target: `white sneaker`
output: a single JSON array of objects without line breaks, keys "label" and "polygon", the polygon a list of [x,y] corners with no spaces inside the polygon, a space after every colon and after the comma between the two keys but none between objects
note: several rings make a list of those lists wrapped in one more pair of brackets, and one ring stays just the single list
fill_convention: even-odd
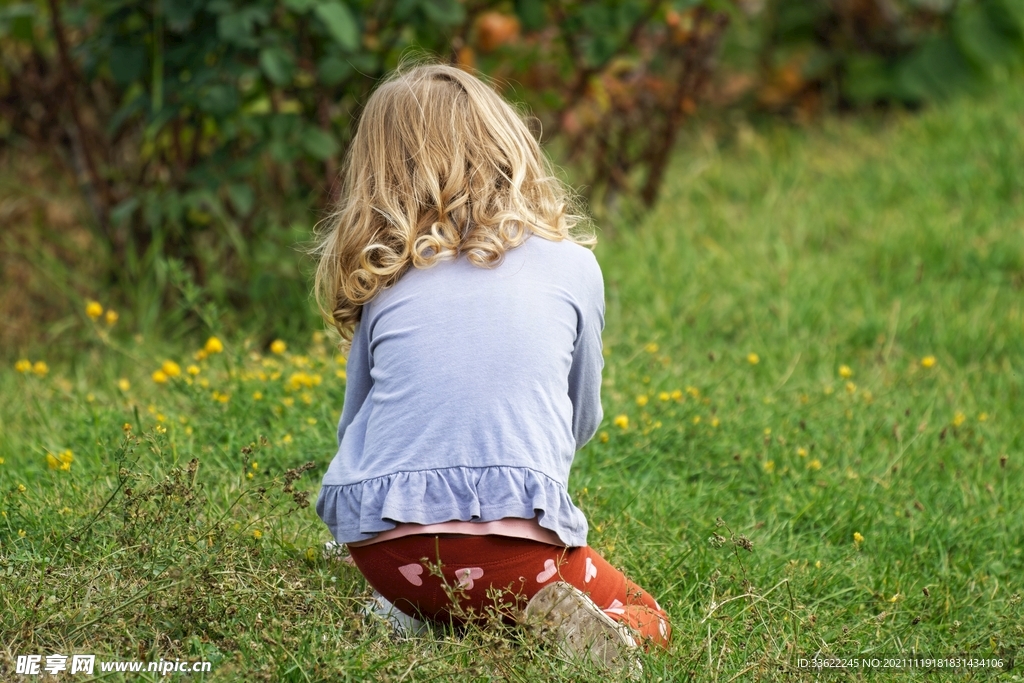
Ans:
[{"label": "white sneaker", "polygon": [[408,615],[403,612],[375,590],[369,600],[364,607],[364,614],[368,616],[372,615],[381,618],[391,626],[398,637],[403,638],[422,636],[429,632],[429,625],[425,622]]},{"label": "white sneaker", "polygon": [[606,614],[585,593],[565,582],[556,582],[544,587],[527,604],[521,620],[525,625],[557,639],[560,648],[569,658],[588,659],[599,668],[625,673],[636,679],[642,672],[642,666],[635,654],[637,643],[626,626],[615,621]]}]

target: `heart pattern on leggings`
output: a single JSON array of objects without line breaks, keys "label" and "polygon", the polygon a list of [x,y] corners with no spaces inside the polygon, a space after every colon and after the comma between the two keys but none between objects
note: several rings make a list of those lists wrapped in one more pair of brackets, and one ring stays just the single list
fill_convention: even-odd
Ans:
[{"label": "heart pattern on leggings", "polygon": [[624,604],[620,601],[618,599],[614,599],[609,607],[605,608],[603,611],[609,614],[623,615],[625,613]]},{"label": "heart pattern on leggings", "polygon": [[544,571],[543,571],[537,575],[536,579],[538,583],[543,583],[549,580],[557,574],[557,567],[553,559],[547,559],[544,563]]},{"label": "heart pattern on leggings", "polygon": [[474,586],[474,580],[480,579],[484,574],[483,568],[473,567],[471,568],[464,568],[456,570],[455,575],[458,580],[459,585],[467,590],[472,590]]},{"label": "heart pattern on leggings", "polygon": [[585,563],[585,570],[584,583],[588,583],[597,576],[597,569],[594,564],[591,558],[587,556]]},{"label": "heart pattern on leggings", "polygon": [[423,581],[420,575],[423,573],[423,566],[417,563],[413,563],[399,567],[398,570],[409,583],[415,586],[422,586]]}]

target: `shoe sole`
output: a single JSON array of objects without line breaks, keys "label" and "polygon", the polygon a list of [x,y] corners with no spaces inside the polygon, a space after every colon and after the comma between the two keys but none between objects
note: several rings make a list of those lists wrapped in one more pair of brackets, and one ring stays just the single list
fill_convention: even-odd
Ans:
[{"label": "shoe sole", "polygon": [[546,586],[529,601],[523,613],[521,621],[525,625],[538,631],[543,635],[553,636],[558,642],[561,650],[570,658],[587,659],[599,668],[626,672],[637,675],[643,670],[634,652],[637,646],[635,639],[629,633],[627,627],[616,622],[607,615],[583,592],[565,582],[556,582]]}]

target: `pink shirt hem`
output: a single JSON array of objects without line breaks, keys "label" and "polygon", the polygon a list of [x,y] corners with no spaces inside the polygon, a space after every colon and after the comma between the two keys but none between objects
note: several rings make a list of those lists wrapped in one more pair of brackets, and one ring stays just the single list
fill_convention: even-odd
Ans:
[{"label": "pink shirt hem", "polygon": [[399,524],[393,529],[382,532],[367,540],[346,544],[352,547],[360,547],[410,535],[433,534],[488,535],[495,535],[536,541],[564,548],[564,544],[554,532],[540,526],[536,519],[506,518],[489,522],[475,522],[453,521],[424,525],[408,523]]}]

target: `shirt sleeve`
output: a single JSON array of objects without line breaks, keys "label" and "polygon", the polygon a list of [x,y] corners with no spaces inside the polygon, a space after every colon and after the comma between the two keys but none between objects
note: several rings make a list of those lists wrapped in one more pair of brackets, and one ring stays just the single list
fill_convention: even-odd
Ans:
[{"label": "shirt sleeve", "polygon": [[603,279],[595,258],[591,254],[592,268],[588,269],[585,288],[580,303],[577,334],[568,381],[569,396],[573,407],[572,429],[577,451],[583,447],[595,434],[603,418],[603,412],[600,395],[601,385],[601,375],[604,364],[601,335],[604,327],[605,309]]},{"label": "shirt sleeve", "polygon": [[352,422],[365,401],[372,386],[372,380],[370,372],[371,366],[369,354],[368,327],[365,321],[367,312],[364,306],[362,320],[356,324],[346,366],[346,382],[344,403],[337,434],[339,449],[346,429]]}]

